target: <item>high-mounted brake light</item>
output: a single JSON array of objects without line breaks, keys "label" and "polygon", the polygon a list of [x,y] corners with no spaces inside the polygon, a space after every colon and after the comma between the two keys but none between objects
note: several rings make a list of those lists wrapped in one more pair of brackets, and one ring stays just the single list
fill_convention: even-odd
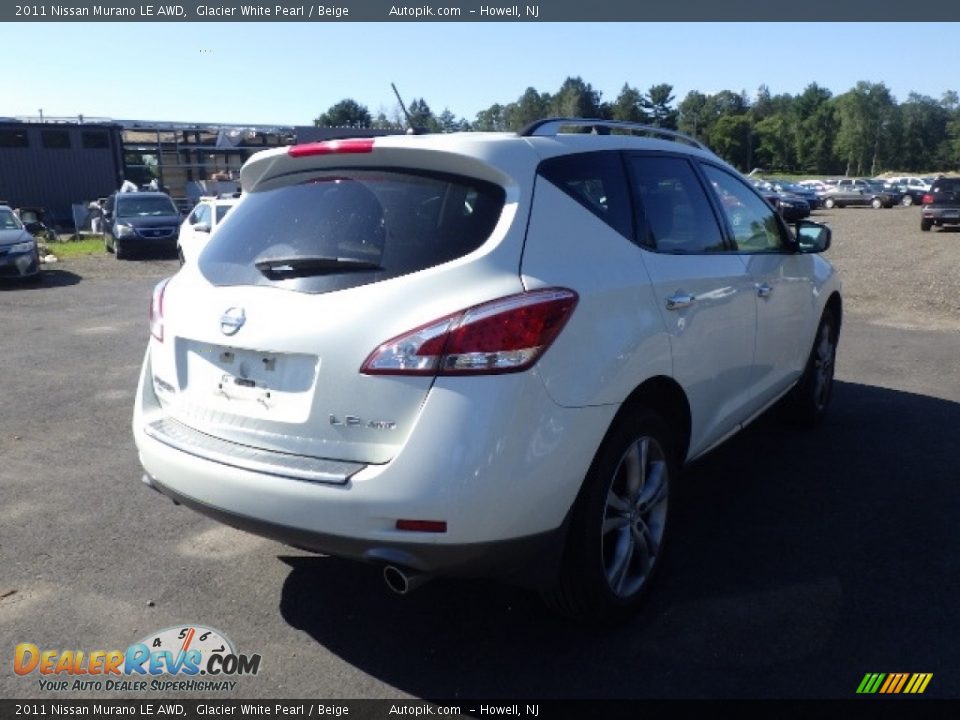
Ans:
[{"label": "high-mounted brake light", "polygon": [[287,152],[290,157],[296,158],[320,155],[341,154],[359,154],[372,152],[374,145],[374,138],[354,138],[348,139],[325,141],[295,145],[289,147]]},{"label": "high-mounted brake light", "polygon": [[532,366],[549,347],[566,324],[578,300],[576,292],[563,288],[548,288],[505,297],[460,311],[414,329],[382,344],[362,363],[361,372],[370,375],[441,375],[496,374],[522,371]]},{"label": "high-mounted brake light", "polygon": [[158,283],[155,287],[152,295],[149,313],[149,321],[150,331],[153,337],[162,343],[164,338],[163,325],[163,307],[165,291],[170,278],[166,278]]}]

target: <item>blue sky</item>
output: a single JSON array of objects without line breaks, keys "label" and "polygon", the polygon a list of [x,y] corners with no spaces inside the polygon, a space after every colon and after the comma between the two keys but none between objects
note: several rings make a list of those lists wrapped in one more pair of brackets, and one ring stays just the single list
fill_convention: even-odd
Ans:
[{"label": "blue sky", "polygon": [[6,24],[0,64],[7,72],[7,90],[0,102],[0,116],[76,116],[195,122],[303,125],[343,98],[350,97],[367,106],[374,115],[381,109],[391,116],[396,106],[389,82],[395,82],[406,100],[422,96],[437,114],[445,108],[469,120],[491,104],[512,102],[528,87],[554,93],[566,77],[579,75],[613,101],[625,81],[643,90],[662,82],[673,84],[677,103],[692,89],[707,93],[726,89],[753,95],[762,83],[774,93],[799,93],[812,81],[842,94],[860,80],[885,83],[901,102],[912,90],[939,99],[946,90],[960,90],[958,23],[728,23],[455,23],[311,23],[79,23]]}]

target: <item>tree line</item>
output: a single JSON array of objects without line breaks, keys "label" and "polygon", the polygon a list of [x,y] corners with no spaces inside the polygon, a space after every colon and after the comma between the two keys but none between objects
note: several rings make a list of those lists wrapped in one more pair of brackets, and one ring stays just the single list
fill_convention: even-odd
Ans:
[{"label": "tree line", "polygon": [[[423,98],[414,99],[407,108],[412,126],[431,132],[478,131],[516,131],[543,117],[581,117],[638,122],[684,132],[703,142],[731,164],[746,172],[757,167],[768,171],[829,175],[875,175],[887,170],[918,172],[957,169],[960,164],[960,96],[950,89],[938,99],[912,92],[899,103],[884,83],[859,82],[844,94],[837,95],[813,82],[798,95],[784,94],[772,95],[766,86],[761,86],[753,97],[744,92],[725,90],[710,94],[692,90],[677,104],[671,84],[655,84],[644,92],[625,83],[614,101],[604,101],[601,93],[579,77],[568,77],[556,93],[540,92],[530,86],[514,103],[494,104],[478,113],[473,122],[455,116],[448,108],[436,116]],[[342,100],[314,120],[317,126],[401,129],[409,125],[397,111],[389,119],[383,111],[373,118],[367,108],[351,99]]]}]

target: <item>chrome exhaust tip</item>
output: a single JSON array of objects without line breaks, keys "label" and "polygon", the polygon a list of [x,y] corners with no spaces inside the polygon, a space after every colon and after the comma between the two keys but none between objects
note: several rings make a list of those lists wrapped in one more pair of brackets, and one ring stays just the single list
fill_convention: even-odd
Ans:
[{"label": "chrome exhaust tip", "polygon": [[408,594],[429,580],[430,576],[424,573],[409,571],[393,565],[386,565],[383,570],[383,578],[389,589],[400,595],[404,595]]}]

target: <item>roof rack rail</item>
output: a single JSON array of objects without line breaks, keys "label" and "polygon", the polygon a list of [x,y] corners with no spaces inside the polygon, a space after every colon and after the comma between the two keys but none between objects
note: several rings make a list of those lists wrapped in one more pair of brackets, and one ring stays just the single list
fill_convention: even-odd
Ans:
[{"label": "roof rack rail", "polygon": [[524,137],[559,135],[561,128],[572,127],[589,128],[596,134],[610,134],[610,130],[618,130],[641,136],[655,137],[689,145],[708,152],[712,152],[709,148],[694,138],[679,132],[659,127],[628,121],[621,121],[587,118],[573,118],[555,117],[535,121],[519,131],[518,135]]}]

